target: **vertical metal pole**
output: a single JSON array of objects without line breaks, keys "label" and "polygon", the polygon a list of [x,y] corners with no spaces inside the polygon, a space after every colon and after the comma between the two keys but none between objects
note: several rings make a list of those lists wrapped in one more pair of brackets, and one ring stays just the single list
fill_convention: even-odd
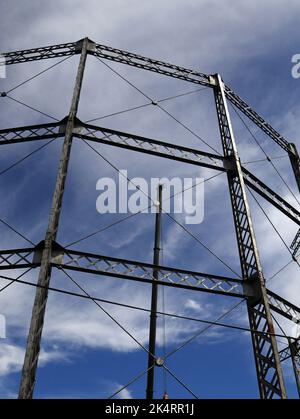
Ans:
[{"label": "vertical metal pole", "polygon": [[292,362],[295,378],[299,399],[300,397],[300,348],[299,341],[291,339],[289,339],[289,344]]},{"label": "vertical metal pole", "polygon": [[[298,394],[300,399],[300,348],[299,341],[294,341],[289,338],[289,344],[291,355],[292,362]],[[291,143],[290,142],[290,146],[292,153],[288,153],[298,188],[300,192],[300,160],[297,148],[295,144]],[[299,242],[300,229],[299,229],[294,240],[295,242],[295,250]],[[295,258],[297,255],[297,249],[294,254]],[[291,247],[292,249],[292,244]]]},{"label": "vertical metal pole", "polygon": [[[269,306],[262,269],[252,222],[240,161],[238,154],[225,95],[223,82],[219,74],[211,77],[211,81],[215,84],[214,93],[219,126],[224,154],[228,170],[227,175],[239,252],[242,273],[246,287],[250,286],[255,294],[255,298],[247,299],[248,316],[252,333],[252,340],[257,373],[260,395],[263,399],[276,397],[287,398],[276,340],[274,334],[274,328]],[[263,332],[263,334],[254,332]]]},{"label": "vertical metal pole", "polygon": [[[41,259],[41,265],[38,280],[38,284],[42,287],[48,287],[51,276],[51,261],[52,245],[56,238],[58,227],[67,172],[71,149],[73,134],[74,124],[77,113],[82,83],[86,60],[89,40],[86,38],[78,43],[81,52],[69,115],[66,122],[65,135],[56,182],[48,224]],[[19,399],[29,399],[33,397],[36,373],[40,348],[41,337],[43,328],[48,292],[47,288],[42,288],[38,287],[36,291],[26,349],[19,392]]]},{"label": "vertical metal pole", "polygon": [[[158,271],[155,267],[153,270],[153,276],[154,280],[152,284],[151,309],[150,319],[149,338],[148,370],[147,378],[146,399],[153,399],[154,378],[156,343],[157,314],[157,304],[158,284],[154,282],[158,279],[159,274]],[[158,185],[158,208],[156,213],[155,230],[155,240],[153,260],[153,264],[158,267],[160,260],[160,252],[161,230],[161,223],[162,201],[162,185]]]}]

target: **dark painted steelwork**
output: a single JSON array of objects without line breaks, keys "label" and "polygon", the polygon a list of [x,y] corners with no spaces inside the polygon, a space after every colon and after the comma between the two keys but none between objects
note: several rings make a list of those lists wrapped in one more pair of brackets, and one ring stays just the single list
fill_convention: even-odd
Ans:
[{"label": "dark painted steelwork", "polygon": [[[70,154],[73,135],[74,122],[77,112],[84,71],[87,54],[88,40],[87,38],[82,41],[81,48],[81,53],[73,94],[70,110],[66,127],[65,135],[57,177],[50,215],[41,260],[41,265],[38,280],[38,284],[48,288],[51,276],[51,257],[52,243],[56,238],[61,209]],[[47,288],[37,288],[36,293],[28,336],[25,357],[22,371],[19,395],[19,399],[28,399],[32,398],[35,384],[35,379],[40,349],[40,345],[44,321],[48,292]]]},{"label": "dark painted steelwork", "polygon": [[[224,155],[232,160],[232,170],[227,175],[237,239],[239,251],[242,275],[249,283],[253,282],[254,286],[258,290],[256,298],[247,298],[247,304],[249,321],[251,330],[274,333],[274,328],[266,291],[265,283],[252,223],[243,174],[237,150],[226,100],[224,84],[219,74],[213,77],[216,86],[214,92],[218,119]],[[252,340],[258,380],[260,395],[263,399],[276,397],[283,398],[287,398],[282,371],[275,336],[260,335],[252,331]]]},{"label": "dark painted steelwork", "polygon": [[[157,319],[157,308],[158,286],[157,282],[159,279],[159,269],[155,267],[153,270],[153,276],[151,298],[151,309],[149,331],[149,342],[148,365],[146,393],[146,399],[151,400],[153,399],[154,386],[156,353],[156,341]],[[153,261],[153,265],[158,266],[160,263],[160,254],[161,232],[162,199],[162,185],[158,185],[158,206],[156,214],[155,223],[155,232]]]},{"label": "dark painted steelwork", "polygon": [[32,125],[28,126],[5,129],[0,130],[0,145],[5,144],[10,144],[19,143],[38,140],[45,140],[64,136],[64,134],[59,132],[60,123],[48,123],[50,124]]},{"label": "dark painted steelwork", "polygon": [[[103,275],[113,276],[153,283],[154,278],[148,273],[156,268],[159,275],[158,284],[180,287],[233,296],[246,296],[248,301],[248,310],[251,329],[272,333],[273,329],[269,308],[294,321],[298,319],[299,309],[279,296],[265,289],[264,281],[252,226],[249,208],[245,191],[245,183],[299,225],[300,216],[298,211],[241,165],[236,150],[226,100],[227,99],[288,153],[297,184],[300,191],[300,173],[299,156],[295,145],[290,143],[269,124],[218,77],[210,76],[197,71],[95,43],[86,38],[77,42],[4,53],[6,65],[81,54],[80,62],[70,112],[66,119],[57,123],[14,128],[0,131],[0,145],[64,137],[64,142],[60,167],[45,241],[37,249],[18,249],[0,252],[0,269],[9,269],[41,266],[39,278],[39,283],[47,286],[44,290],[37,291],[34,307],[20,389],[20,398],[32,398],[47,296],[46,288],[49,283],[52,267],[71,269]],[[128,149],[227,172],[232,202],[244,281],[210,275],[202,274],[111,258],[66,250],[55,244],[65,180],[72,140],[75,137]],[[99,58],[125,64],[214,89],[225,158],[205,152],[85,124],[77,120],[76,116],[82,79],[87,53]],[[261,398],[286,397],[279,361],[292,357],[297,385],[299,390],[299,346],[291,345],[278,353],[275,338],[253,333],[252,336]],[[93,258],[97,259],[96,264],[107,263],[107,269],[95,269],[90,262]],[[291,246],[295,257],[298,250],[298,232]],[[178,275],[180,282],[173,281],[173,277]],[[137,274],[138,269],[145,270],[144,274]],[[32,251],[36,255],[30,263]],[[76,261],[85,262],[81,267]],[[1,96],[6,96],[4,91]]]},{"label": "dark painted steelwork", "polygon": [[[153,273],[155,270],[158,274],[157,284],[171,287],[187,289],[221,295],[242,298],[248,297],[251,298],[255,297],[256,292],[253,291],[253,287],[245,285],[245,280],[210,274],[192,271],[165,266],[146,263],[140,261],[117,258],[79,251],[66,249],[53,241],[51,255],[51,266],[60,269],[71,270],[91,274],[116,278],[121,278],[150,284],[154,281]],[[0,250],[0,270],[11,270],[29,268],[35,268],[41,265],[42,254],[44,247],[44,240],[34,248],[27,248],[4,250]],[[300,308],[267,289],[267,293],[271,309],[286,318],[296,323],[300,323]]]},{"label": "dark painted steelwork", "polygon": [[76,136],[80,138],[109,145],[128,149],[140,152],[183,162],[222,171],[226,171],[223,165],[224,158],[222,156],[187,147],[166,142],[152,139],[123,132],[86,124],[78,125],[78,130]]},{"label": "dark painted steelwork", "polygon": [[245,184],[246,184],[260,195],[270,203],[282,212],[297,224],[300,225],[300,212],[297,210],[290,204],[274,191],[255,176],[249,171],[242,166],[242,171],[244,179]]},{"label": "dark painted steelwork", "polygon": [[275,311],[280,314],[296,323],[300,324],[300,309],[295,305],[286,300],[280,296],[269,290],[267,290],[267,295],[268,293],[270,307]]},{"label": "dark painted steelwork", "polygon": [[289,339],[289,345],[292,362],[294,373],[299,399],[300,397],[300,347],[299,340],[291,339]]},{"label": "dark painted steelwork", "polygon": [[[100,58],[125,64],[131,66],[179,79],[204,86],[214,87],[214,83],[210,78],[210,76],[201,72],[150,58],[137,54],[99,44],[89,40],[88,53]],[[80,41],[77,42],[43,47],[7,53],[1,53],[6,59],[6,65],[24,62],[73,55],[80,52]],[[224,86],[224,92],[228,100],[240,110],[291,156],[295,156],[299,169],[299,159],[293,146],[230,88],[229,86]]]},{"label": "dark painted steelwork", "polygon": [[[78,138],[112,146],[118,147],[169,159],[225,172],[230,168],[230,160],[222,156],[158,140],[123,132],[86,124],[76,119],[73,130],[73,138]],[[65,119],[59,123],[51,124],[36,125],[0,130],[0,144],[6,144],[63,137],[65,132]],[[245,183],[256,192],[297,224],[300,225],[300,212],[243,166],[242,171]]]},{"label": "dark painted steelwork", "polygon": [[78,53],[78,43],[68,43],[48,46],[18,51],[5,53],[1,55],[5,57],[5,64],[8,65],[33,61],[41,60],[51,58],[56,58],[71,55]]}]

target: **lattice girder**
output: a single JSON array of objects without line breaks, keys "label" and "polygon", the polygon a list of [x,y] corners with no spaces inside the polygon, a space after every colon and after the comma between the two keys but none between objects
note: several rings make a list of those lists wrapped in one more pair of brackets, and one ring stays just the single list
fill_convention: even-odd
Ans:
[{"label": "lattice girder", "polygon": [[[218,120],[224,155],[226,157],[230,158],[232,163],[231,170],[227,175],[235,227],[241,264],[242,276],[249,281],[256,281],[259,287],[260,295],[258,301],[248,299],[247,302],[249,322],[252,330],[252,340],[260,394],[262,398],[273,398],[275,397],[286,398],[286,393],[276,340],[274,334],[274,329],[271,315],[261,266],[248,203],[242,169],[238,155],[226,100],[224,84],[219,74],[211,78],[215,83],[215,88],[214,93]],[[264,335],[255,332],[264,332]]]}]

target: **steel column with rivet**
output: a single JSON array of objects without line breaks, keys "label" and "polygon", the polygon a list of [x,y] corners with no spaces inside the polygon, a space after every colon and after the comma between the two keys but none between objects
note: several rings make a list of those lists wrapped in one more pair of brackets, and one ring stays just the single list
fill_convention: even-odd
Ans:
[{"label": "steel column with rivet", "polygon": [[57,234],[66,179],[71,150],[74,125],[77,113],[82,83],[85,67],[89,43],[88,37],[78,42],[77,46],[80,57],[70,109],[69,114],[66,121],[64,141],[61,154],[60,161],[48,224],[45,238],[44,247],[41,257],[41,265],[37,284],[41,286],[37,288],[32,312],[30,327],[27,342],[25,357],[22,372],[19,393],[19,399],[30,399],[33,397],[40,347],[42,333],[44,322],[48,291],[45,287],[49,286],[51,275],[51,263],[52,245],[56,238]]},{"label": "steel column with rivet", "polygon": [[[153,277],[151,301],[150,327],[149,330],[149,342],[148,365],[147,382],[146,395],[146,399],[153,399],[153,398],[155,367],[156,338],[157,318],[157,307],[158,285],[155,281],[159,280],[159,274],[158,269],[154,268],[153,271]],[[156,214],[155,229],[155,240],[153,260],[153,265],[158,266],[160,262],[160,252],[161,230],[162,197],[162,185],[158,185],[158,205]]]},{"label": "steel column with rivet", "polygon": [[300,398],[300,345],[298,340],[294,339],[289,339],[289,345],[291,357],[294,373],[296,384],[297,389],[299,398]]},{"label": "steel column with rivet", "polygon": [[[242,275],[248,287],[252,285],[257,297],[247,298],[248,315],[251,329],[268,333],[275,333],[266,290],[265,283],[251,217],[249,205],[240,161],[237,150],[225,93],[225,86],[219,74],[212,76],[210,81],[215,84],[214,93],[219,126],[224,155],[228,160],[228,171],[227,175],[239,252]],[[277,397],[282,398],[287,398],[275,335],[264,335],[253,332],[251,334],[259,388],[261,398],[266,399]]]}]

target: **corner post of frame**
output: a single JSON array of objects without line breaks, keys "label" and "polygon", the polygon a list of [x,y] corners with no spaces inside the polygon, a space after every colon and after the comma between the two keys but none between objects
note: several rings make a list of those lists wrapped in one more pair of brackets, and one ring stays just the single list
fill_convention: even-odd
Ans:
[{"label": "corner post of frame", "polygon": [[242,274],[246,288],[252,287],[255,297],[247,298],[247,305],[250,327],[253,332],[251,333],[260,397],[266,399],[287,397],[277,345],[274,333],[274,328],[266,291],[264,278],[252,222],[250,210],[240,161],[234,136],[232,125],[225,94],[225,87],[220,74],[210,76],[210,81],[213,86],[217,114],[224,155],[229,169],[227,175],[238,247]]},{"label": "corner post of frame", "polygon": [[45,315],[48,292],[47,288],[51,278],[51,262],[53,243],[56,239],[60,216],[70,155],[73,136],[73,131],[77,113],[86,61],[90,41],[86,38],[77,43],[78,52],[80,56],[70,109],[66,122],[65,133],[56,181],[45,239],[43,243],[43,248],[41,252],[41,264],[37,284],[41,286],[37,288],[32,313],[30,326],[28,336],[24,362],[21,377],[19,392],[19,399],[30,399],[33,397],[40,347]]},{"label": "corner post of frame", "polygon": [[296,339],[289,338],[289,342],[288,340],[289,345],[292,363],[296,384],[297,389],[299,398],[300,398],[300,346],[299,339],[300,338]]}]

